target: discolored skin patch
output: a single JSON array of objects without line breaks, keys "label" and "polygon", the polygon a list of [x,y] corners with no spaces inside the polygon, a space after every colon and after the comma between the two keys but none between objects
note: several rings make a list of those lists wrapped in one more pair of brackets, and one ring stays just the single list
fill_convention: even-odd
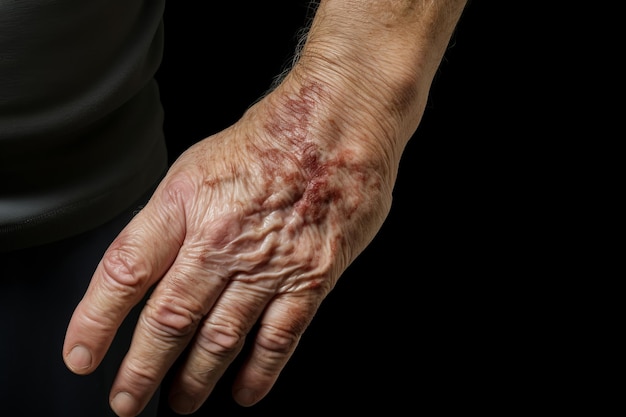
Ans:
[{"label": "discolored skin patch", "polygon": [[[353,152],[333,145],[332,140],[322,141],[318,138],[313,138],[311,132],[311,123],[320,101],[326,99],[323,88],[318,84],[312,83],[301,88],[299,94],[283,98],[284,106],[276,106],[264,126],[270,136],[279,143],[276,149],[265,151],[259,156],[259,160],[264,162],[262,171],[268,174],[270,182],[283,177],[287,186],[298,184],[299,188],[295,194],[298,200],[294,202],[294,210],[308,223],[320,223],[329,213],[330,206],[335,208],[348,219],[357,208],[338,203],[345,201],[357,206],[365,197],[357,194],[362,186],[377,188],[380,192],[380,183],[375,179],[369,184],[364,183],[372,180],[373,176],[368,180],[367,168],[356,159]],[[298,173],[284,173],[286,160],[293,160],[298,168]],[[342,179],[363,182],[359,184],[341,183]],[[331,119],[328,123],[338,129]]]},{"label": "discolored skin patch", "polygon": [[[245,131],[229,137],[230,154],[221,155],[223,135],[219,134],[192,148],[183,158],[215,158],[211,162],[199,164],[214,168],[201,177],[200,192],[190,192],[191,198],[183,198],[187,218],[197,225],[185,238],[186,259],[195,259],[201,268],[230,281],[253,283],[266,291],[298,291],[314,289],[325,295],[333,286],[338,274],[334,272],[347,266],[360,250],[359,246],[346,246],[345,242],[366,242],[371,236],[360,236],[365,224],[385,218],[387,207],[374,207],[386,189],[374,163],[365,159],[363,151],[340,140],[342,124],[325,118],[326,126],[332,126],[325,135],[320,135],[318,107],[322,101],[330,99],[320,83],[309,83],[293,94],[283,94],[273,98],[278,105],[252,109],[244,117],[262,124],[263,135],[250,136]],[[177,162],[171,172],[176,172],[180,166]],[[232,155],[232,148],[239,149],[237,155]]]}]

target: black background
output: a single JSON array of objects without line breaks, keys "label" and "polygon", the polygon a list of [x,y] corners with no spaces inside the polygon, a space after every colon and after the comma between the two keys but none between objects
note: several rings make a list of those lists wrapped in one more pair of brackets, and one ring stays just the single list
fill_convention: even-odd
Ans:
[{"label": "black background", "polygon": [[[504,96],[507,92],[501,75],[509,64],[500,58],[503,32],[490,17],[499,12],[493,2],[472,2],[466,9],[434,81],[429,103],[422,121],[403,156],[390,215],[374,241],[346,272],[332,293],[326,299],[271,393],[255,407],[241,408],[230,399],[230,386],[236,366],[225,376],[198,415],[229,416],[285,416],[348,412],[355,414],[414,415],[434,409],[440,412],[463,409],[486,410],[496,406],[492,399],[509,396],[506,384],[499,383],[511,365],[501,365],[503,347],[511,341],[503,338],[495,344],[493,334],[502,331],[502,322],[493,319],[493,301],[484,307],[495,282],[484,277],[498,276],[502,259],[508,257],[503,236],[509,232],[502,214],[507,203],[506,182],[493,173],[498,164],[490,157],[498,148],[506,113]],[[265,2],[218,2],[205,2],[203,7],[190,6],[188,2],[168,2],[165,18],[166,49],[164,62],[158,74],[166,113],[165,125],[172,161],[185,147],[232,124],[269,86],[291,58],[300,28],[306,24],[308,0]]]}]

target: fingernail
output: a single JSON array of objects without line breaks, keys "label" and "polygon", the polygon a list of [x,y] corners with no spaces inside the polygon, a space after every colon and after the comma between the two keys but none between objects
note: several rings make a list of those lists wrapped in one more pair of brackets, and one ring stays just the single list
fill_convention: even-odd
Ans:
[{"label": "fingernail", "polygon": [[129,393],[125,392],[118,392],[115,396],[111,402],[110,406],[117,415],[122,416],[132,415],[136,415],[138,411],[138,403]]},{"label": "fingernail", "polygon": [[193,399],[184,392],[179,393],[175,394],[170,398],[170,405],[172,409],[179,413],[186,414],[193,412],[195,409],[195,403]]},{"label": "fingernail", "polygon": [[242,388],[235,392],[235,397],[238,403],[243,406],[249,406],[254,405],[257,399],[256,394],[253,390],[246,388]]},{"label": "fingernail", "polygon": [[78,371],[85,370],[91,367],[92,362],[92,358],[91,354],[88,349],[83,346],[77,345],[70,352],[67,357],[67,361],[70,368],[74,371]]}]

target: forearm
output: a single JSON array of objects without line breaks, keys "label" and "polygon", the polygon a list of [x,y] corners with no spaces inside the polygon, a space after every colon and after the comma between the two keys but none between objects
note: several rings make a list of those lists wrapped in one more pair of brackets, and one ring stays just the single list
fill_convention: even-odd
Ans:
[{"label": "forearm", "polygon": [[[296,64],[285,80],[289,97],[302,96],[307,112],[307,129],[313,130],[313,136],[326,137],[332,141],[359,140],[373,151],[385,153],[390,164],[396,164],[404,147],[416,129],[423,113],[432,81],[466,2],[461,0],[321,0]],[[395,179],[395,170],[390,166],[389,173]]]}]

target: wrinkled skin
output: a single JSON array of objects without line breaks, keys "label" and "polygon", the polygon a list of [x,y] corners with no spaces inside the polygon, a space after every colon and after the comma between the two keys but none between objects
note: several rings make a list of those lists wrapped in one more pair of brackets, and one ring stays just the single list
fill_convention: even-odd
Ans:
[{"label": "wrinkled skin", "polygon": [[186,150],[173,165],[146,206],[119,235],[106,252],[68,326],[63,352],[65,363],[74,373],[89,374],[99,365],[125,315],[153,289],[140,316],[131,345],[111,389],[111,407],[121,417],[135,416],[143,409],[169,369],[185,349],[189,349],[172,384],[170,404],[177,413],[188,414],[199,408],[229,365],[241,351],[248,333],[255,328],[251,349],[234,382],[233,397],[240,405],[251,406],[268,394],[326,295],[330,292],[341,275],[377,233],[390,210],[392,191],[402,151],[421,121],[430,86],[455,25],[466,2],[462,0],[433,1],[321,0],[300,59],[279,86],[251,107],[236,124]]},{"label": "wrinkled skin", "polygon": [[[247,334],[258,321],[259,328],[250,354],[233,387],[235,398],[242,405],[253,405],[269,392],[326,295],[330,292],[339,277],[379,230],[391,204],[390,162],[379,149],[361,138],[337,140],[343,133],[340,121],[323,136],[314,127],[316,104],[324,90],[314,84],[291,94],[274,92],[251,108],[237,124],[189,148],[173,165],[147,205],[112,244],[97,269],[83,301],[78,305],[68,331],[64,352],[69,368],[78,373],[89,373],[102,358],[124,316],[154,286],[154,290],[137,324],[134,339],[111,391],[112,407],[121,417],[134,415],[143,408],[174,361],[188,345],[190,350],[174,384],[170,398],[173,409],[184,414],[199,408],[227,367],[242,348]],[[77,344],[88,347],[92,354],[69,351]]]}]

